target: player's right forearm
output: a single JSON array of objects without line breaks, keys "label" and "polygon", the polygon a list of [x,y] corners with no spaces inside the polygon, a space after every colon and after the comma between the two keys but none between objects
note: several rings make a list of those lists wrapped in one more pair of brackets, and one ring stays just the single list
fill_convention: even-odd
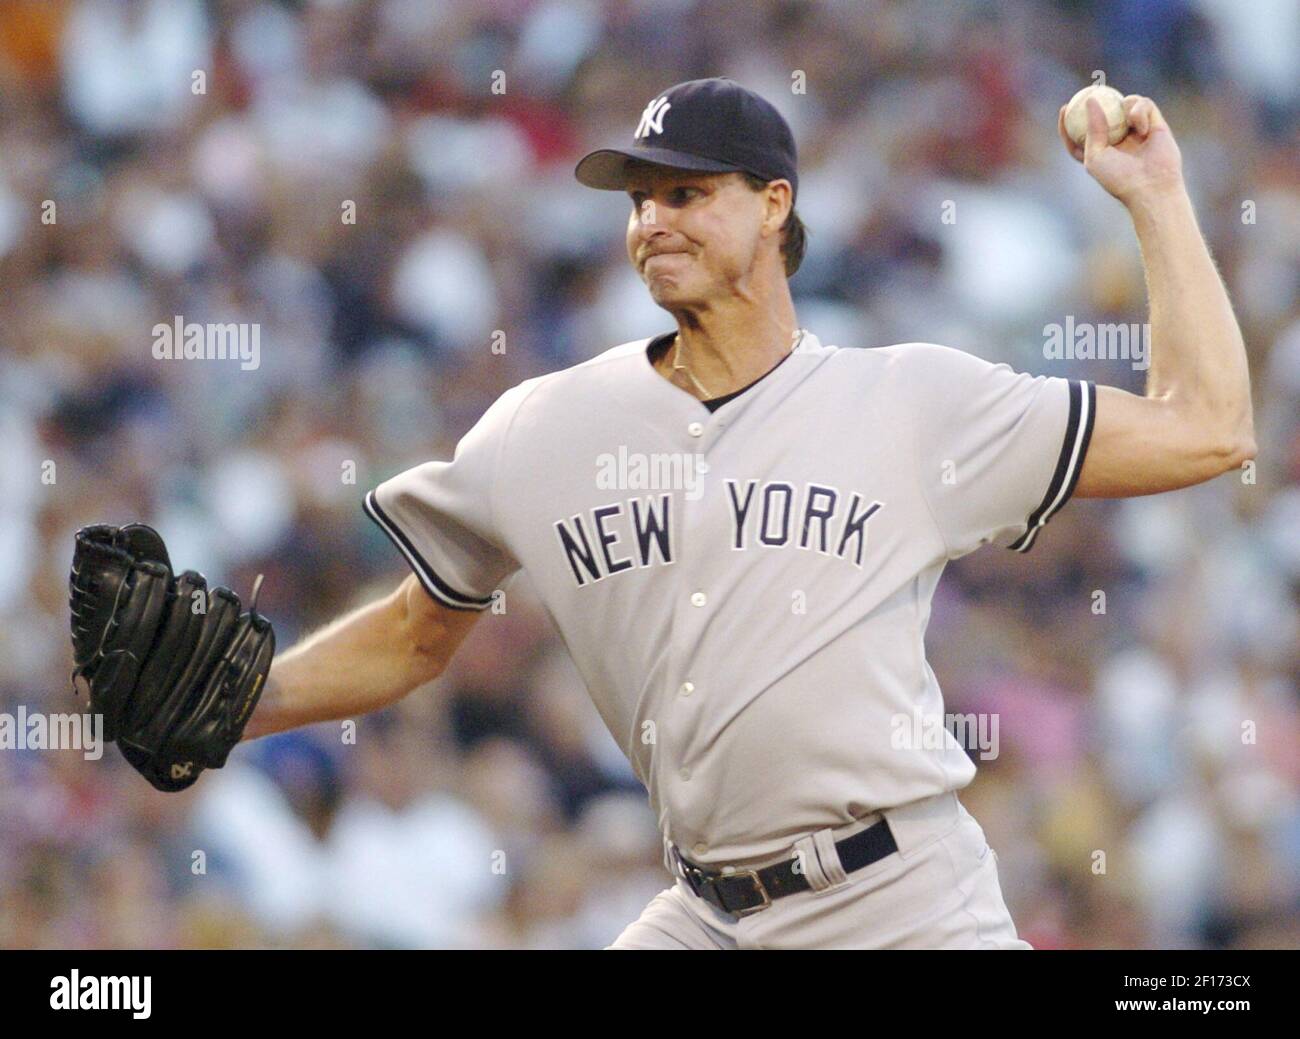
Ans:
[{"label": "player's right forearm", "polygon": [[260,702],[250,718],[242,738],[246,740],[318,722],[351,718],[389,705],[440,674],[446,659],[427,629],[417,632],[404,587],[391,595],[352,612],[275,657]]},{"label": "player's right forearm", "polygon": [[1190,198],[1183,188],[1152,193],[1128,202],[1142,252],[1150,299],[1151,347],[1146,396],[1164,399],[1189,417],[1189,433],[1207,435],[1232,457],[1231,467],[1241,464],[1235,455],[1244,450],[1253,457],[1254,432],[1250,380],[1243,336],[1224,285],[1198,227]]}]

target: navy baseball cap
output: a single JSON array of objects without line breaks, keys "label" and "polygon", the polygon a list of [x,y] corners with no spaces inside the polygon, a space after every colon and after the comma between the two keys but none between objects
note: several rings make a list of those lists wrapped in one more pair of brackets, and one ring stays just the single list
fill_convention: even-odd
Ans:
[{"label": "navy baseball cap", "polygon": [[797,152],[791,128],[775,107],[757,94],[724,77],[683,82],[664,91],[645,107],[628,148],[602,148],[582,157],[575,169],[576,178],[586,186],[606,190],[626,190],[626,167],[630,161],[646,162],[677,169],[705,172],[749,172],[766,180],[787,179],[797,195]]}]

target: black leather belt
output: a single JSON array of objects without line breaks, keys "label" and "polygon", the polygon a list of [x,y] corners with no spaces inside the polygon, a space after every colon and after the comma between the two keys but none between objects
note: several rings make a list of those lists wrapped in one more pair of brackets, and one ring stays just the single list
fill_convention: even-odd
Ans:
[{"label": "black leather belt", "polygon": [[[742,917],[766,908],[776,899],[811,888],[806,867],[796,870],[798,857],[757,870],[710,870],[687,861],[673,845],[674,854],[692,891],[724,912]],[[846,874],[861,869],[897,851],[897,845],[885,819],[834,845]]]}]

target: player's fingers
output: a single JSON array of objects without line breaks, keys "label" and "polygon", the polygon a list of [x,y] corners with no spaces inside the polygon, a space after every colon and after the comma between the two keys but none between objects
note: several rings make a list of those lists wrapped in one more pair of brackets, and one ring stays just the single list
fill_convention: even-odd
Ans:
[{"label": "player's fingers", "polygon": [[1102,107],[1095,97],[1088,97],[1085,103],[1087,115],[1087,129],[1084,146],[1084,158],[1085,162],[1093,156],[1101,153],[1109,144],[1109,134],[1107,120]]},{"label": "player's fingers", "polygon": [[1137,95],[1129,95],[1124,98],[1123,106],[1131,128],[1141,137],[1145,138],[1154,129],[1167,126],[1156,104],[1148,97]]},{"label": "player's fingers", "polygon": [[1123,107],[1131,130],[1139,136],[1144,138],[1148,135],[1150,128],[1150,111],[1145,98],[1138,95],[1128,95],[1123,100]]}]

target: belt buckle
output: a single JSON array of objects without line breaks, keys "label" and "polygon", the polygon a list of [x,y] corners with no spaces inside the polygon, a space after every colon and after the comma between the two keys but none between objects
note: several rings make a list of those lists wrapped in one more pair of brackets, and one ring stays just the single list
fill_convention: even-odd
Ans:
[{"label": "belt buckle", "polygon": [[771,897],[758,875],[757,871],[752,870],[737,871],[724,874],[719,880],[735,878],[747,878],[752,882],[754,889],[762,898],[762,902],[756,905],[735,910],[729,908],[725,909],[740,918],[748,916],[770,907],[772,903]]}]

